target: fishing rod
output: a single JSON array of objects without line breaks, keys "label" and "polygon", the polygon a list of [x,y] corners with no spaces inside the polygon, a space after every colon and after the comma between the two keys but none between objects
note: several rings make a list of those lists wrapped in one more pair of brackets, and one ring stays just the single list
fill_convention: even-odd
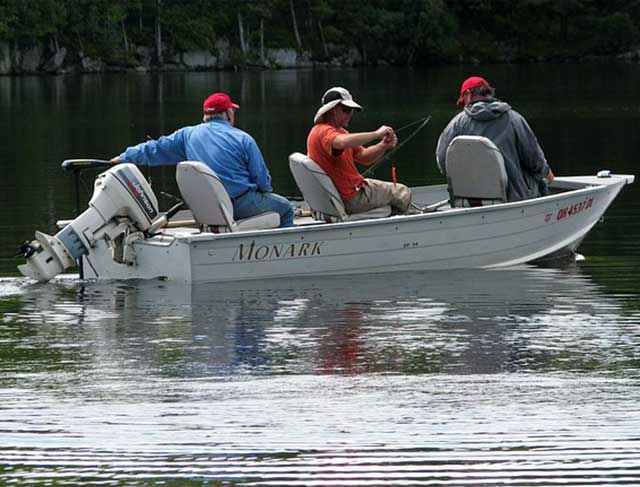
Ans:
[{"label": "fishing rod", "polygon": [[[421,123],[416,130],[415,130],[409,135],[399,144],[393,149],[384,155],[377,161],[366,169],[362,174],[363,178],[364,177],[371,173],[384,162],[386,161],[394,154],[414,137],[422,128],[428,124],[431,119],[431,116],[428,116],[423,119],[421,119]],[[409,126],[415,125],[419,121],[417,121],[400,128],[399,131],[406,128]]]}]

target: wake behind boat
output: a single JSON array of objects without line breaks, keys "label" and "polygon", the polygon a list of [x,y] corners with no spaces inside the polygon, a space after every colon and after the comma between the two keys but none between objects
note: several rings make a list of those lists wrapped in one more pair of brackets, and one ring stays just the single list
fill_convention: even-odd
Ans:
[{"label": "wake behind boat", "polygon": [[634,175],[616,175],[604,170],[595,176],[556,177],[547,196],[516,202],[506,202],[506,177],[500,171],[500,157],[485,140],[467,140],[473,152],[461,151],[466,166],[460,182],[453,166],[446,185],[412,187],[413,203],[422,210],[414,214],[394,215],[386,208],[356,215],[346,215],[326,177],[313,162],[301,154],[291,154],[290,167],[305,199],[297,203],[296,227],[280,228],[271,213],[240,221],[234,221],[229,198],[216,176],[201,163],[187,162],[178,164],[178,185],[191,211],[160,213],[155,195],[137,167],[131,164],[117,164],[97,177],[89,208],[73,221],[58,222],[62,230],[53,237],[37,231],[35,240],[20,247],[27,262],[18,268],[24,275],[40,281],[48,281],[61,272],[77,265],[83,277],[91,279],[164,279],[189,283],[234,281],[305,276],[512,266],[575,251],[589,230],[595,225],[624,186],[634,181]]}]

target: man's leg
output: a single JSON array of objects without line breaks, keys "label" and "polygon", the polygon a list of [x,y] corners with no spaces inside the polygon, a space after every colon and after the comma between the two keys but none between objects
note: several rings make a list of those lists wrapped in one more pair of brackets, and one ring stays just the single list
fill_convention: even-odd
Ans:
[{"label": "man's leg", "polygon": [[345,202],[345,208],[348,214],[363,212],[375,208],[389,205],[397,211],[403,213],[407,211],[411,202],[411,193],[408,187],[402,184],[395,184],[391,182],[387,182],[374,179],[366,179],[367,185],[351,200]]},{"label": "man's leg", "polygon": [[294,205],[285,198],[275,193],[266,193],[250,191],[239,197],[233,200],[234,212],[234,218],[239,219],[246,218],[270,211],[277,212],[280,216],[280,227],[284,227],[293,226],[294,210]]}]

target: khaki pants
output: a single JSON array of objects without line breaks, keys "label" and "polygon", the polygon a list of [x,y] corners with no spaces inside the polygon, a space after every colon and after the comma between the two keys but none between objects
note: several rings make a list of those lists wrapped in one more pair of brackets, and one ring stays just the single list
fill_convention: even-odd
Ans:
[{"label": "khaki pants", "polygon": [[395,184],[391,182],[387,182],[374,179],[366,179],[366,185],[350,200],[344,201],[345,209],[348,214],[360,213],[378,207],[389,205],[397,212],[404,213],[408,210],[411,202],[411,193],[408,187],[402,184]]}]

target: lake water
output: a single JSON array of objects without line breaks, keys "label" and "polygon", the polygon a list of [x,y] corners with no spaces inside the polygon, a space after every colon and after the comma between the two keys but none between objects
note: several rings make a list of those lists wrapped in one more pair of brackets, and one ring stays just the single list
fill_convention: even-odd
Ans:
[{"label": "lake water", "polygon": [[[389,69],[0,78],[1,177],[0,182],[0,435],[0,485],[63,486],[536,486],[640,486],[640,184],[627,187],[581,246],[583,261],[546,268],[526,266],[504,270],[439,272],[190,286],[159,282],[81,282],[69,275],[43,285],[17,277],[15,251],[37,229],[53,232],[56,219],[70,217],[76,208],[71,177],[59,168],[63,158],[109,158],[128,145],[199,120],[202,99],[212,91],[227,90],[241,105],[237,123],[255,136],[271,169],[276,190],[289,196],[298,193],[287,169],[287,153],[302,149],[322,92],[331,85],[346,85],[366,110],[353,118],[352,130],[369,130],[384,122],[399,127],[430,114],[433,121],[398,153],[395,161],[400,179],[410,185],[442,182],[432,155],[439,132],[454,113],[459,82],[469,74],[484,74],[533,126],[556,174],[592,174],[601,169],[634,174],[640,146],[640,65],[460,66],[425,70]],[[177,194],[172,167],[147,171],[155,191]],[[375,176],[389,178],[389,167],[382,167]],[[162,208],[173,201],[160,197]],[[400,142],[412,131],[400,131]]]}]

